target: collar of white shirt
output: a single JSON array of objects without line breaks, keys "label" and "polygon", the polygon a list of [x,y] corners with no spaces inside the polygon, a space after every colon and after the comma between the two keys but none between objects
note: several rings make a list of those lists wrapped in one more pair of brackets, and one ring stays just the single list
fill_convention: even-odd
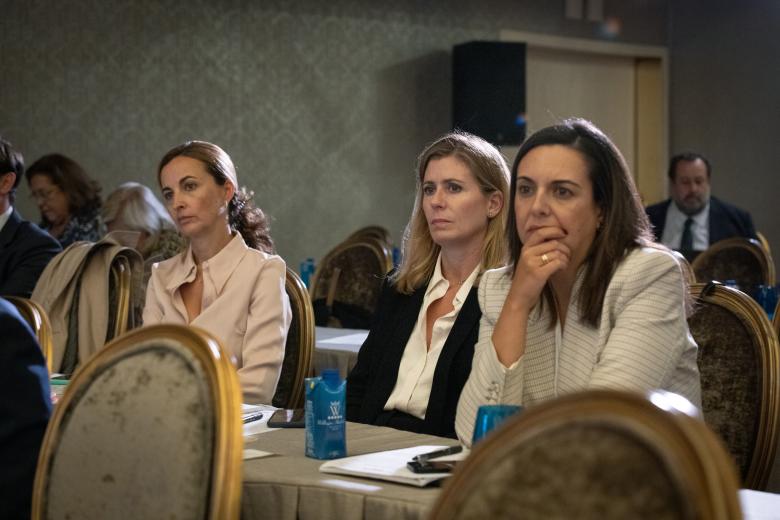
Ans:
[{"label": "collar of white shirt", "polygon": [[[221,292],[225,284],[237,265],[243,257],[248,247],[239,233],[235,233],[230,242],[211,258],[201,263],[202,269],[209,271],[217,293]],[[179,268],[174,269],[170,281],[165,288],[172,293],[182,285],[195,280],[197,267],[195,263],[190,245],[187,250],[179,258]]]},{"label": "collar of white shirt", "polygon": [[[437,259],[436,266],[424,296],[424,301],[428,303],[437,300],[443,296],[449,288],[450,284],[443,275],[441,266],[442,260],[441,252]],[[481,269],[481,265],[478,265],[466,279],[461,284],[453,300],[453,306],[455,310],[459,310],[469,293]],[[423,307],[428,308],[424,302]]]}]

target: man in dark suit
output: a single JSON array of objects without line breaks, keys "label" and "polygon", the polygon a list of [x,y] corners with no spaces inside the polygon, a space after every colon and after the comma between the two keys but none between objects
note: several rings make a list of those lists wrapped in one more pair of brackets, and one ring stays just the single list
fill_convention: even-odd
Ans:
[{"label": "man in dark suit", "polygon": [[50,260],[61,250],[59,242],[37,226],[23,219],[13,206],[16,189],[24,173],[24,167],[22,155],[12,147],[10,143],[0,137],[0,295],[29,297],[41,273]]},{"label": "man in dark suit", "polygon": [[710,245],[725,238],[736,237],[756,238],[756,233],[749,213],[710,195],[711,166],[708,160],[700,154],[690,152],[677,155],[671,159],[668,174],[670,182],[670,199],[645,208],[654,230],[656,240],[673,249],[680,251],[690,260]]},{"label": "man in dark suit", "polygon": [[0,350],[0,518],[30,518],[33,483],[38,456],[51,411],[51,400],[48,373],[42,353],[34,334],[13,305],[0,297],[0,328],[3,338]]}]

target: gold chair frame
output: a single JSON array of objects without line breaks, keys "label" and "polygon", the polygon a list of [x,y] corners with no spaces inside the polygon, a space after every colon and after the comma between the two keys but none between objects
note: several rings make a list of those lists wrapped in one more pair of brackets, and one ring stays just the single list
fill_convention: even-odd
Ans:
[{"label": "gold chair frame", "polygon": [[382,226],[376,225],[369,225],[371,226],[366,226],[357,230],[348,236],[345,242],[354,241],[362,241],[366,238],[377,240],[389,248],[391,247],[392,243],[390,232]]},{"label": "gold chair frame", "polygon": [[[758,260],[761,265],[763,283],[769,285],[775,285],[775,268],[771,255],[768,250],[763,247],[758,240],[740,237],[735,237],[718,241],[696,257],[691,265],[695,274],[705,265],[709,258],[717,254],[724,249],[739,248],[744,249],[751,253]],[[704,282],[710,280],[698,280]]]},{"label": "gold chair frame", "polygon": [[39,304],[33,300],[21,297],[9,296],[3,297],[14,305],[28,324],[29,324],[35,334],[46,361],[47,368],[50,374],[52,373],[53,341],[51,324],[44,308]]},{"label": "gold chair frame", "polygon": [[780,300],[779,298],[774,311],[772,323],[774,328],[775,336],[780,342]]},{"label": "gold chair frame", "polygon": [[132,309],[132,275],[130,263],[127,257],[120,255],[115,258],[110,267],[110,272],[111,282],[115,288],[115,294],[117,299],[116,306],[116,315],[114,318],[114,328],[108,340],[118,337],[122,335],[134,326],[134,319]]},{"label": "gold chair frame", "polygon": [[716,283],[698,283],[691,286],[691,295],[696,302],[704,302],[722,307],[736,315],[753,336],[753,343],[756,347],[756,361],[761,370],[759,375],[761,403],[757,429],[757,436],[749,468],[744,480],[744,487],[757,490],[765,490],[775,457],[780,425],[780,348],[777,335],[774,331],[764,310],[750,297],[739,290]]},{"label": "gold chair frame", "polygon": [[759,242],[766,251],[770,256],[771,258],[771,248],[768,239],[760,231],[756,231],[756,235]]},{"label": "gold chair frame", "polygon": [[286,272],[285,289],[290,299],[294,320],[296,316],[299,320],[300,338],[300,343],[297,350],[298,358],[296,365],[296,371],[288,401],[281,406],[285,408],[303,408],[305,394],[304,379],[312,375],[312,363],[315,341],[315,324],[312,303],[307,290],[297,273],[288,267]]},{"label": "gold chair frame", "polygon": [[452,477],[448,480],[433,509],[430,520],[448,520],[455,517],[463,503],[483,477],[482,470],[487,470],[508,456],[513,449],[552,430],[574,424],[609,424],[632,434],[654,448],[678,486],[685,490],[683,494],[695,517],[716,520],[740,519],[741,511],[738,495],[739,484],[735,466],[722,443],[700,418],[687,414],[696,412],[694,407],[675,406],[678,396],[664,392],[654,392],[647,395],[613,390],[593,390],[558,398],[526,410],[520,415],[509,420],[496,431],[475,446],[468,458],[458,466]]},{"label": "gold chair frame", "polygon": [[76,371],[67,391],[56,407],[46,430],[39,456],[33,490],[32,520],[41,520],[47,518],[46,499],[49,469],[57,446],[63,419],[67,417],[81,392],[91,381],[94,375],[141,344],[158,339],[175,341],[186,346],[201,365],[209,387],[214,405],[214,437],[207,517],[212,520],[239,519],[242,482],[242,464],[243,442],[241,416],[241,404],[242,396],[236,371],[226,350],[217,339],[207,332],[198,328],[179,325],[165,324],[136,329],[112,341],[87,361]]}]

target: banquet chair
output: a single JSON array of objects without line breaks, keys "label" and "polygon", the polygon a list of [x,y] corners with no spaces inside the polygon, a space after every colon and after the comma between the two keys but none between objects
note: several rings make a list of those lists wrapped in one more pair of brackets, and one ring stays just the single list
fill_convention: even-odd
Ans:
[{"label": "banquet chair", "polygon": [[80,367],[63,398],[57,405],[46,431],[38,462],[33,492],[32,519],[179,518],[237,519],[240,508],[242,439],[241,424],[241,394],[235,369],[222,345],[213,336],[197,328],[178,325],[157,325],[134,330],[113,341]]},{"label": "banquet chair", "polygon": [[71,375],[80,363],[90,357],[110,340],[134,326],[133,287],[138,285],[143,272],[143,259],[136,250],[120,245],[110,238],[93,243],[87,242],[76,242],[54,257],[42,272],[31,297],[44,308],[51,322],[53,351],[52,365],[53,371]]},{"label": "banquet chair", "polygon": [[50,374],[52,371],[52,334],[51,325],[44,309],[36,302],[26,298],[11,296],[5,296],[4,298],[14,305],[25,320],[28,323],[35,334],[44,356]]},{"label": "banquet chair", "polygon": [[386,274],[392,269],[392,255],[386,246],[375,239],[365,237],[361,239],[343,242],[327,254],[319,264],[310,284],[316,324],[322,326],[368,329],[376,306]]},{"label": "banquet chair", "polygon": [[724,441],[736,462],[744,487],[759,490],[765,490],[776,451],[780,413],[780,351],[777,338],[765,313],[754,300],[740,291],[717,283],[699,284],[691,286],[691,293],[695,301],[694,312],[688,319],[689,329],[698,346],[698,364],[700,372],[702,395],[702,408],[705,421]]},{"label": "banquet chair", "polygon": [[110,265],[109,298],[109,323],[107,330],[106,342],[123,334],[134,327],[135,312],[132,308],[132,275],[129,259],[124,256],[117,256]]},{"label": "banquet chair", "polygon": [[286,274],[285,289],[290,301],[292,312],[292,319],[288,333],[285,348],[285,354],[279,381],[272,400],[274,406],[282,408],[302,408],[304,403],[304,379],[311,375],[312,358],[314,349],[315,335],[314,315],[311,301],[305,286],[299,276],[288,266]]},{"label": "banquet chair", "polygon": [[389,231],[384,227],[376,225],[371,225],[359,229],[348,236],[345,242],[352,241],[360,241],[364,238],[369,238],[374,239],[385,245],[388,249],[392,249],[392,238]]},{"label": "banquet chair", "polygon": [[647,395],[613,390],[593,390],[558,398],[535,406],[512,418],[477,444],[447,482],[434,507],[430,520],[541,519],[697,519],[720,520],[741,518],[736,471],[733,462],[719,440],[697,416],[696,407],[679,395],[658,391]]},{"label": "banquet chair", "polygon": [[775,285],[774,263],[767,251],[754,239],[735,237],[718,241],[696,257],[692,264],[696,279],[701,282],[734,280],[743,291],[750,293],[757,285]]}]

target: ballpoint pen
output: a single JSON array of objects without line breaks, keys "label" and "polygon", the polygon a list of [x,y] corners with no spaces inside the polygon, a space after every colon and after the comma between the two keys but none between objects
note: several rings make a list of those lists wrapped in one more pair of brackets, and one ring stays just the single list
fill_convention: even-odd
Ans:
[{"label": "ballpoint pen", "polygon": [[422,462],[428,461],[428,460],[458,453],[462,451],[463,447],[459,445],[457,446],[453,446],[431,452],[418,455],[412,458],[413,461]]},{"label": "ballpoint pen", "polygon": [[243,422],[244,424],[257,421],[262,419],[263,417],[263,412],[257,412],[247,416],[243,418]]}]

